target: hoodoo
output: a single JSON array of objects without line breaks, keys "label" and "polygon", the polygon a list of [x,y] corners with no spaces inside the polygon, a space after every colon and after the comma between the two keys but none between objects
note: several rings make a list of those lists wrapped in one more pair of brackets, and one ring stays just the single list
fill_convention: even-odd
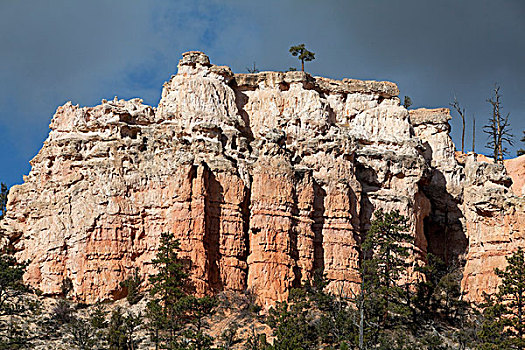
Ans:
[{"label": "hoodoo", "polygon": [[84,303],[121,297],[120,283],[136,268],[143,277],[153,272],[151,263],[162,232],[172,232],[181,242],[181,255],[189,265],[198,294],[251,290],[263,306],[286,299],[289,289],[311,279],[317,269],[325,273],[331,290],[356,290],[359,286],[360,243],[376,209],[398,210],[409,220],[409,231],[415,238],[414,260],[423,262],[430,251],[450,263],[457,261],[465,265],[462,286],[471,300],[480,300],[483,291],[492,292],[499,282],[492,268],[505,266],[505,257],[518,246],[525,246],[525,202],[521,178],[525,168],[524,157],[508,163],[510,173],[501,165],[478,161],[474,155],[455,155],[455,147],[449,135],[448,109],[405,110],[400,104],[398,87],[393,83],[347,79],[333,80],[296,71],[235,74],[227,67],[213,65],[202,52],[186,52],[179,63],[178,73],[165,83],[158,107],[145,106],[140,99],[103,101],[99,106],[82,108],[68,103],[58,109],[51,122],[51,132],[37,156],[31,162],[32,168],[24,183],[11,189],[6,219],[2,221],[2,230],[7,233],[19,259],[31,261],[24,280],[48,295],[59,294],[63,279],[71,279],[73,288],[69,295]]}]

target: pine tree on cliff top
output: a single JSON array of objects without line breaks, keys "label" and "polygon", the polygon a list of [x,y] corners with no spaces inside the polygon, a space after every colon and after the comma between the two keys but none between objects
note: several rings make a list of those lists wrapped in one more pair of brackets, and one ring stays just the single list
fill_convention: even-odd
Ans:
[{"label": "pine tree on cliff top", "polygon": [[304,71],[304,62],[307,61],[311,61],[315,59],[315,53],[309,51],[305,48],[305,44],[301,44],[294,46],[290,47],[289,52],[294,56],[298,56],[298,58],[301,62],[302,71]]}]

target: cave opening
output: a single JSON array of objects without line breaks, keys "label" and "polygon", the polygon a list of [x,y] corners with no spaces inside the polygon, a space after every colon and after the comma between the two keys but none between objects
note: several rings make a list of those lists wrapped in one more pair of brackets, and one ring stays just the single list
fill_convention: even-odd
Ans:
[{"label": "cave opening", "polygon": [[441,217],[431,214],[424,219],[424,229],[425,237],[427,241],[427,254],[432,254],[440,258],[444,262],[448,264],[449,260],[448,247],[448,234],[449,234],[445,217]]},{"label": "cave opening", "polygon": [[463,266],[468,244],[468,240],[464,232],[464,228],[461,220],[462,214],[458,207],[447,207],[443,210],[432,210],[431,214],[424,219],[424,232],[427,243],[427,254],[432,254],[438,257],[448,266]]}]

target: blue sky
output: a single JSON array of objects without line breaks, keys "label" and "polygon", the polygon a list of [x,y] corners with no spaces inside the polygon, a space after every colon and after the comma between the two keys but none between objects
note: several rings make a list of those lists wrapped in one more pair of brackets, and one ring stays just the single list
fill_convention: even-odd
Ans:
[{"label": "blue sky", "polygon": [[[260,70],[283,70],[299,64],[287,51],[292,44],[305,43],[316,55],[316,59],[305,67],[310,73],[339,79],[343,77],[394,81],[400,86],[401,96],[410,95],[416,107],[446,107],[456,95],[467,112],[467,150],[471,144],[471,116],[477,116],[477,151],[489,153],[483,146],[487,138],[480,131],[492,111],[487,100],[496,81],[501,85],[503,112],[510,112],[513,133],[520,137],[525,127],[525,5],[524,1],[452,0],[366,0],[361,1],[341,0],[273,0],[259,1],[237,0],[181,1],[77,0],[0,0],[0,180],[10,185],[22,182],[22,176],[30,171],[29,160],[36,155],[47,135],[49,122],[57,107],[70,100],[83,106],[97,105],[102,99],[142,97],[147,104],[157,105],[162,85],[175,71],[182,52],[199,49],[209,55],[213,63],[230,66],[234,72],[243,72],[255,62]],[[452,119],[454,142],[460,143],[460,119]],[[516,145],[510,149],[512,154],[520,147],[519,137],[515,137]]]}]

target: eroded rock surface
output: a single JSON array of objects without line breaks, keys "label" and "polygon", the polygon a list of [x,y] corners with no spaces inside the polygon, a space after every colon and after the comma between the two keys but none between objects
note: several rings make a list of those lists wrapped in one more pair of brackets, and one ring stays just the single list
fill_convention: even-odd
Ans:
[{"label": "eroded rock surface", "polygon": [[[214,66],[202,52],[187,52],[179,62],[178,73],[165,83],[159,107],[146,106],[139,99],[104,101],[99,106],[82,108],[69,104],[59,107],[50,125],[51,131],[39,154],[31,161],[32,168],[23,185],[13,187],[9,196],[8,215],[3,225],[17,251],[18,258],[31,261],[25,280],[48,295],[59,294],[63,279],[70,278],[73,283],[72,297],[87,302],[123,296],[119,284],[137,267],[144,277],[153,272],[151,264],[161,232],[172,232],[181,241],[181,255],[187,260],[197,293],[252,290],[264,306],[286,299],[289,289],[311,279],[318,269],[326,274],[331,290],[347,292],[358,289],[360,244],[375,209],[398,210],[409,218],[409,229],[415,238],[414,263],[423,262],[429,250],[449,261],[466,260],[464,288],[476,298],[490,267],[478,266],[488,259],[496,265],[523,239],[523,199],[513,195],[504,169],[469,159],[458,163],[449,134],[448,109],[406,111],[399,103],[397,86],[393,83],[345,79],[340,82],[299,72],[263,72],[255,74],[233,74],[228,67]],[[502,232],[496,231],[499,224],[505,225]],[[505,240],[505,246],[491,237]]]},{"label": "eroded rock surface", "polygon": [[466,178],[463,210],[466,223],[466,232],[469,242],[463,281],[463,288],[470,300],[483,301],[483,292],[492,293],[497,290],[499,280],[493,271],[495,267],[502,269],[507,265],[505,257],[509,255],[519,247],[525,247],[525,196],[515,196],[511,188],[513,181],[519,183],[522,179],[514,173],[508,174],[504,165],[477,161],[472,156],[468,156],[465,168]]}]

